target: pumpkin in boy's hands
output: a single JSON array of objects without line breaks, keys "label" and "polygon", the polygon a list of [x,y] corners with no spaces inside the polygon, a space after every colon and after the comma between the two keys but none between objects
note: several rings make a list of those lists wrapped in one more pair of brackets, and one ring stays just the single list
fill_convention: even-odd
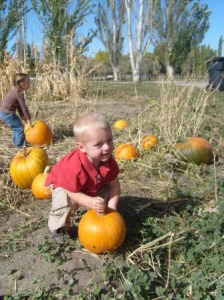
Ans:
[{"label": "pumpkin in boy's hands", "polygon": [[104,215],[98,215],[97,211],[91,210],[87,211],[83,216],[80,221],[78,228],[78,233],[79,239],[83,247],[93,253],[100,254],[108,251],[111,252],[115,250],[121,246],[125,238],[126,234],[126,226],[123,218],[118,212],[108,209]]},{"label": "pumpkin in boy's hands", "polygon": [[213,153],[211,145],[204,139],[200,137],[186,137],[184,140],[176,142],[174,146],[177,151],[177,153],[180,152],[182,160],[183,159],[184,159],[189,162],[193,162],[197,164],[198,165],[202,163],[207,164],[209,164],[213,157]]},{"label": "pumpkin in boy's hands", "polygon": [[41,148],[25,148],[20,152],[15,155],[10,164],[9,172],[12,179],[15,184],[19,187],[23,189],[31,189],[32,183],[34,179],[38,174],[43,173],[46,166],[49,165],[49,160],[47,155],[45,151]]},{"label": "pumpkin in boy's hands", "polygon": [[126,160],[130,160],[136,157],[137,155],[137,150],[135,146],[134,145],[126,144],[120,144],[115,150],[115,159],[117,160],[121,159]]},{"label": "pumpkin in boy's hands", "polygon": [[149,135],[146,136],[142,139],[141,144],[142,148],[147,149],[149,149],[155,147],[157,143],[157,138],[153,136]]},{"label": "pumpkin in boy's hands", "polygon": [[126,121],[121,119],[122,120],[118,120],[114,123],[113,127],[116,129],[122,129],[128,125]]},{"label": "pumpkin in boy's hands", "polygon": [[50,187],[46,186],[45,187],[45,182],[48,175],[48,172],[50,168],[51,167],[47,166],[44,171],[44,173],[41,173],[37,175],[34,179],[32,183],[32,191],[34,195],[37,199],[49,199],[51,196],[51,191]]},{"label": "pumpkin in boy's hands", "polygon": [[29,126],[29,124],[25,124],[24,131],[26,141],[31,145],[48,145],[51,143],[53,136],[53,134],[51,130],[45,122],[39,120],[35,120],[37,121],[33,121]]}]

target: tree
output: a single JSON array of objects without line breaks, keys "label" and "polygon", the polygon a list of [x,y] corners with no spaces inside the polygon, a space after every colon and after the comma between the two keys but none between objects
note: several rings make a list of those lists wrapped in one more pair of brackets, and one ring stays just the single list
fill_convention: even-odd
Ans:
[{"label": "tree", "polygon": [[132,71],[130,61],[130,55],[128,54],[124,55],[122,55],[120,59],[120,73],[121,79],[127,79],[132,78]]},{"label": "tree", "polygon": [[191,51],[189,52],[185,61],[183,64],[182,69],[182,74],[189,76],[192,75],[197,78],[201,78],[200,77],[204,78],[206,73],[207,73],[207,64],[215,55],[215,50],[213,50],[208,46],[204,45],[198,46],[198,45],[194,47],[193,47]]},{"label": "tree", "polygon": [[50,56],[55,60],[55,64],[63,65],[67,58],[67,54],[71,48],[71,40],[72,42],[72,46],[74,46],[75,50],[84,51],[95,35],[95,33],[92,29],[88,32],[87,36],[78,36],[77,29],[84,25],[86,17],[92,12],[93,4],[91,4],[91,0],[79,0],[75,1],[65,0],[32,0],[33,7],[37,14],[42,24],[44,32],[44,39],[46,48],[50,51],[48,52],[54,54]]},{"label": "tree", "polygon": [[132,76],[134,82],[141,82],[141,63],[142,59],[148,48],[150,43],[151,43],[153,31],[155,16],[154,14],[157,1],[151,0],[125,0],[125,3],[127,15],[128,37],[130,58],[132,70]]},{"label": "tree", "polygon": [[28,12],[28,8],[25,5],[25,0],[14,0],[6,1],[2,0],[1,2],[0,0],[0,29],[1,27],[0,34],[0,59],[2,60],[4,57],[4,53],[6,50],[8,43],[15,35],[17,31],[17,25],[21,18]]},{"label": "tree", "polygon": [[97,18],[95,20],[97,26],[99,31],[98,37],[101,41],[109,54],[111,66],[112,66],[114,76],[114,80],[117,81],[118,79],[119,65],[119,61],[123,45],[123,41],[122,30],[125,20],[125,8],[123,0],[106,0],[108,1],[101,0],[98,4]]},{"label": "tree", "polygon": [[162,67],[159,63],[155,55],[152,53],[147,52],[144,56],[141,63],[141,69],[142,77],[147,80],[151,78],[151,77],[158,76],[162,71]]},{"label": "tree", "polygon": [[160,50],[163,55],[166,67],[167,74],[170,79],[173,79],[174,70],[178,72],[180,71],[182,65],[188,54],[194,46],[200,44],[203,39],[205,34],[209,27],[209,17],[211,12],[208,10],[208,6],[200,3],[200,0],[195,1],[193,0],[158,0],[156,15],[158,19],[156,30],[157,35],[156,40],[156,48]]},{"label": "tree", "polygon": [[219,40],[218,47],[217,56],[221,57],[222,55],[222,49],[223,41],[223,37],[221,36]]},{"label": "tree", "polygon": [[26,16],[27,15],[23,16],[22,17],[18,23],[17,28],[18,28],[17,33],[17,58],[20,60],[18,61],[23,61],[23,64],[25,68],[27,57],[27,48],[26,37],[27,23]]},{"label": "tree", "polygon": [[110,56],[108,52],[99,50],[101,51],[98,51],[95,56],[95,61],[97,73],[101,75],[105,75],[112,72],[112,69],[110,61]]}]

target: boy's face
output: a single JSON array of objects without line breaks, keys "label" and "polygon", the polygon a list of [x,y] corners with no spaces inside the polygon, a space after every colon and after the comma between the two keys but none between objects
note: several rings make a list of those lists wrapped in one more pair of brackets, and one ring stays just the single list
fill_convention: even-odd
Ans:
[{"label": "boy's face", "polygon": [[28,90],[30,86],[30,79],[29,78],[25,78],[27,79],[19,84],[19,88],[24,91]]},{"label": "boy's face", "polygon": [[82,152],[86,154],[91,163],[96,167],[98,167],[100,162],[102,161],[103,162],[108,161],[111,155],[114,148],[112,133],[110,128],[106,129],[89,129],[88,132],[85,132],[82,137],[81,141],[77,142],[77,146]]}]

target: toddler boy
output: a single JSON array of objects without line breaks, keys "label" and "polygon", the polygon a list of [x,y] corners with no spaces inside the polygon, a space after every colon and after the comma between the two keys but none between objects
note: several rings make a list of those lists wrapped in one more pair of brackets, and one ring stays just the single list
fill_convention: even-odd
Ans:
[{"label": "toddler boy", "polygon": [[104,213],[107,207],[117,210],[117,207],[120,195],[120,185],[118,177],[119,169],[117,164],[112,154],[114,148],[112,132],[109,122],[102,114],[95,112],[90,112],[79,116],[74,123],[74,134],[76,143],[76,147],[73,151],[66,155],[57,163],[53,166],[46,180],[46,185],[51,186],[52,194],[52,207],[49,215],[48,226],[56,242],[63,243],[63,233],[69,231],[70,225],[70,219],[74,214],[80,205],[94,210],[99,213]]}]

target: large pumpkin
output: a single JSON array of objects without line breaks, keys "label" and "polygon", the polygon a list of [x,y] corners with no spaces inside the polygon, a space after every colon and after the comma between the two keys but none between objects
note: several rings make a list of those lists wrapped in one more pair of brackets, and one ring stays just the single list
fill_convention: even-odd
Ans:
[{"label": "large pumpkin", "polygon": [[81,219],[78,228],[78,233],[79,239],[84,248],[88,250],[93,253],[97,253],[98,254],[106,252],[111,252],[115,250],[121,246],[125,238],[126,234],[126,226],[123,218],[118,212],[108,209],[104,215],[98,215],[94,210],[90,210],[85,213]]},{"label": "large pumpkin", "polygon": [[126,144],[120,144],[115,150],[115,159],[117,160],[121,159],[126,160],[130,160],[136,157],[137,155],[137,150],[135,146],[134,145]]},{"label": "large pumpkin", "polygon": [[27,142],[28,143],[33,146],[36,145],[48,145],[51,143],[53,136],[53,134],[51,130],[45,122],[38,120],[31,122],[31,125],[27,124],[25,125],[24,130],[25,138]]},{"label": "large pumpkin", "polygon": [[51,196],[51,191],[50,187],[46,186],[45,187],[45,182],[48,175],[48,171],[50,168],[51,167],[47,166],[44,171],[44,173],[41,173],[37,175],[34,179],[32,183],[32,191],[34,195],[36,198],[41,200],[44,199],[49,199]]},{"label": "large pumpkin", "polygon": [[46,166],[49,165],[49,160],[47,155],[45,151],[41,148],[24,148],[22,152],[17,153],[15,157],[12,160],[10,164],[10,168],[9,169],[10,175],[14,183],[19,187],[23,189],[31,189],[32,183],[34,179],[38,174],[43,173]]},{"label": "large pumpkin", "polygon": [[122,129],[128,125],[126,121],[121,119],[122,120],[118,120],[114,123],[113,127],[116,129]]},{"label": "large pumpkin", "polygon": [[148,135],[146,136],[142,139],[141,144],[142,148],[147,149],[149,149],[155,147],[157,143],[157,138],[151,135]]},{"label": "large pumpkin", "polygon": [[212,148],[208,141],[202,138],[198,137],[186,137],[184,140],[176,142],[174,146],[176,150],[179,150],[176,152],[180,152],[182,158],[189,162],[193,162],[199,165],[200,164],[202,163],[207,164],[212,160],[213,156]]}]

